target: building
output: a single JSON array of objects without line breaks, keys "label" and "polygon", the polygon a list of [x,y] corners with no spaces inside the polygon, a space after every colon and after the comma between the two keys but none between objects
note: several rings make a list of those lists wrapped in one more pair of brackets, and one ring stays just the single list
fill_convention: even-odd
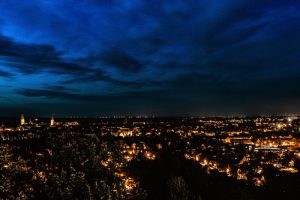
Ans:
[{"label": "building", "polygon": [[25,118],[23,114],[22,113],[20,120],[20,125],[25,125]]},{"label": "building", "polygon": [[50,126],[54,126],[55,125],[54,116],[52,115],[50,122]]}]

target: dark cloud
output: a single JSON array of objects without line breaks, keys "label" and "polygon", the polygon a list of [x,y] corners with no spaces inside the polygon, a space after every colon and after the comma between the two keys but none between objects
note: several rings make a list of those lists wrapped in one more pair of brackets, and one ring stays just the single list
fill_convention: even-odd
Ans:
[{"label": "dark cloud", "polygon": [[[33,74],[37,74],[45,72],[48,72],[59,75],[69,75],[69,77],[61,83],[68,84],[103,81],[118,85],[123,84],[121,85],[135,86],[136,82],[131,82],[114,79],[104,73],[102,69],[96,66],[101,62],[106,64],[104,68],[115,67],[123,71],[134,72],[143,66],[136,60],[125,53],[118,53],[112,51],[104,53],[100,56],[91,56],[74,60],[66,61],[63,58],[63,52],[59,52],[49,45],[44,45],[26,44],[14,41],[4,36],[0,36],[0,64],[12,70],[16,70],[16,72],[20,72],[28,75]],[[11,73],[1,70],[0,71],[0,76],[5,77],[12,77]]]},{"label": "dark cloud", "polygon": [[99,56],[99,61],[104,63],[106,65],[112,66],[116,68],[124,71],[135,72],[139,71],[143,66],[140,62],[140,61],[135,58],[134,57],[129,55],[128,53],[119,51],[119,50],[112,49],[112,50],[104,52],[100,55]]},{"label": "dark cloud", "polygon": [[[15,76],[16,79],[26,75],[50,73],[49,80],[61,77],[60,81],[50,84],[39,85],[42,80],[33,80],[23,90],[18,83],[12,83],[12,96],[16,92],[22,98],[50,100],[61,100],[64,105],[71,101],[75,105],[88,102],[100,111],[109,113],[109,109],[122,112],[133,113],[144,112],[166,114],[187,114],[208,113],[212,114],[225,113],[270,113],[290,111],[294,109],[298,112],[299,93],[296,86],[300,75],[300,46],[300,26],[299,1],[265,1],[253,0],[249,1],[185,0],[121,1],[114,0],[56,1],[38,1],[26,2],[6,1],[0,3],[0,11],[4,11],[0,17],[1,28],[0,45],[0,77],[6,77],[2,80],[12,81],[9,77]],[[15,14],[23,17],[16,19]],[[90,107],[89,112],[95,114]]]},{"label": "dark cloud", "polygon": [[36,45],[24,44],[16,42],[6,37],[0,35],[0,50],[1,64],[9,67],[14,68],[23,73],[28,74],[40,73],[43,71],[48,71],[53,73],[62,74],[69,74],[80,73],[85,72],[85,68],[74,63],[64,61],[61,59],[62,53],[55,50],[52,46],[46,45]]},{"label": "dark cloud", "polygon": [[24,96],[31,97],[41,97],[49,99],[61,99],[75,101],[97,101],[103,99],[103,96],[91,94],[85,94],[71,93],[63,90],[51,89],[17,89],[16,93]]},{"label": "dark cloud", "polygon": [[[61,91],[46,89],[34,89],[25,88],[16,90],[17,94],[31,98],[37,98],[49,99],[47,103],[37,104],[31,104],[27,107],[33,107],[40,110],[39,113],[51,113],[54,109],[56,116],[65,116],[66,113],[70,114],[78,115],[78,113],[89,116],[112,115],[163,115],[174,106],[178,106],[182,105],[183,101],[170,98],[161,94],[162,91],[126,92],[110,95],[81,94],[68,91]],[[187,112],[180,110],[175,110],[174,115],[180,114],[185,116]],[[62,100],[62,102],[58,103],[51,100]],[[67,100],[68,103],[63,103]],[[172,104],[169,103],[172,99]],[[26,105],[24,105],[25,109]]]},{"label": "dark cloud", "polygon": [[12,74],[8,72],[0,70],[0,77],[3,77],[8,78],[12,76]]},{"label": "dark cloud", "polygon": [[[17,94],[29,97],[40,97],[52,99],[61,99],[75,101],[92,101],[111,100],[121,98],[130,98],[139,97],[137,98],[144,97],[150,97],[154,94],[153,91],[147,92],[128,92],[109,95],[87,94],[78,93],[74,93],[74,90],[60,87],[56,88],[50,87],[51,88],[43,89],[31,89],[27,88],[17,89],[16,92]],[[156,95],[157,97],[158,91],[157,90],[155,97]]]}]

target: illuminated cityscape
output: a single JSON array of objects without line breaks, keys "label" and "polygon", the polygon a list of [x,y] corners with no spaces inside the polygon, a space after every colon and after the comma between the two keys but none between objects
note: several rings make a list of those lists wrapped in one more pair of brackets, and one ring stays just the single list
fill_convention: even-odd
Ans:
[{"label": "illuminated cityscape", "polygon": [[218,192],[228,195],[225,199],[263,199],[269,197],[276,199],[290,198],[297,193],[300,165],[300,120],[297,116],[283,117],[237,117],[229,118],[219,117],[213,118],[191,117],[112,117],[90,118],[59,118],[54,121],[54,117],[29,120],[22,114],[19,120],[9,119],[3,119],[1,123],[0,135],[1,163],[1,179],[0,192],[3,199],[17,198],[26,199],[63,199],[67,198],[92,199],[163,199],[170,198],[174,195],[185,194],[188,199],[216,199],[221,197]]},{"label": "illuminated cityscape", "polygon": [[51,0],[0,0],[0,200],[190,200],[293,200],[298,198],[300,189],[300,12],[300,0],[263,1],[254,0]]}]

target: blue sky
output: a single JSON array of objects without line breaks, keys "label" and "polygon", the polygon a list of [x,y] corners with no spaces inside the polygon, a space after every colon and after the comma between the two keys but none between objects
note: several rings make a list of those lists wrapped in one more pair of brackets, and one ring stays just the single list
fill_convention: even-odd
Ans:
[{"label": "blue sky", "polygon": [[0,116],[15,116],[23,113],[28,115],[47,116],[54,112],[57,116],[74,115],[98,116],[103,115],[249,115],[260,114],[282,114],[299,113],[300,95],[298,88],[300,73],[300,5],[299,1],[267,1],[250,0],[246,1],[226,0],[171,0],[162,1],[156,0],[147,1],[137,0],[87,0],[83,1],[69,0],[0,0]]}]

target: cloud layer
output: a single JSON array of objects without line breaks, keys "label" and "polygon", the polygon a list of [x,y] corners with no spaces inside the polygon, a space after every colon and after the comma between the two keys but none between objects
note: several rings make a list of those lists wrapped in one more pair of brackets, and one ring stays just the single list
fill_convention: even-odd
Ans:
[{"label": "cloud layer", "polygon": [[9,113],[13,115],[33,109],[38,116],[48,113],[98,115],[106,114],[193,115],[275,114],[300,113],[299,102],[300,94],[297,89],[300,72],[300,16],[299,11],[300,5],[298,1],[246,1],[240,2],[233,0],[228,1],[208,0],[199,1],[193,0],[188,1],[178,0],[167,1],[109,0],[96,0],[76,1],[72,0],[22,1],[0,1],[0,86],[2,95],[0,111],[3,116]]}]

